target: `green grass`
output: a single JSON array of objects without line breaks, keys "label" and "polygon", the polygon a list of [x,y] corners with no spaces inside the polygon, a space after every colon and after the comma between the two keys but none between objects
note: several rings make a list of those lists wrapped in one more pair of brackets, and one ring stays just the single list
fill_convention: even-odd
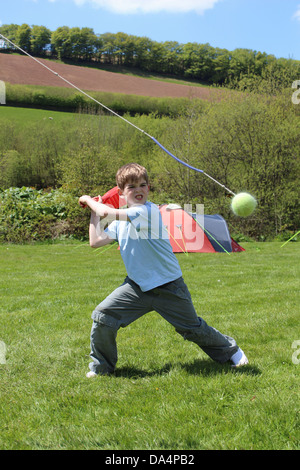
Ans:
[{"label": "green grass", "polygon": [[[40,126],[41,129],[49,128],[57,130],[74,127],[74,125],[81,126],[85,123],[90,123],[95,122],[95,115],[90,115],[76,112],[58,111],[40,109],[16,107],[4,106],[0,106],[0,126],[2,122],[5,126],[9,121],[17,131],[23,131],[30,132],[33,126]],[[101,116],[102,121],[107,117]]]},{"label": "green grass", "polygon": [[0,119],[6,119],[12,121],[19,126],[23,127],[31,123],[43,122],[43,120],[50,120],[50,118],[54,119],[56,123],[57,122],[73,121],[75,113],[54,111],[38,109],[23,108],[6,106],[0,106]]},{"label": "green grass", "polygon": [[0,339],[7,345],[6,364],[0,365],[0,449],[148,449],[152,450],[239,449],[299,449],[299,365],[294,363],[292,344],[299,339],[299,258],[300,244],[291,242],[281,249],[280,243],[245,243],[246,252],[234,254],[207,254],[177,255],[199,315],[221,331],[235,337],[248,356],[251,364],[240,370],[232,370],[229,365],[219,365],[210,360],[197,346],[184,340],[154,311],[118,333],[119,360],[116,375],[88,380],[84,375],[88,371],[89,339],[92,309],[122,281],[125,273],[119,252],[114,248],[102,253],[80,244],[22,245],[0,245],[0,282],[1,288]]}]

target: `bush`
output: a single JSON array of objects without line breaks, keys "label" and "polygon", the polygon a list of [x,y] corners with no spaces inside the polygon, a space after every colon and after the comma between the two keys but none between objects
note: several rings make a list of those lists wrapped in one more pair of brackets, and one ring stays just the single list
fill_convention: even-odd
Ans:
[{"label": "bush", "polygon": [[23,187],[19,188],[10,188],[0,193],[0,241],[16,243],[28,242],[37,240],[42,241],[65,238],[74,238],[81,239],[87,237],[89,213],[81,210],[78,205],[78,199],[75,195],[57,190],[37,190],[33,188]]},{"label": "bush", "polygon": [[[6,101],[8,106],[24,106],[63,111],[84,111],[93,112],[101,110],[106,113],[100,105],[94,101],[73,89],[65,87],[51,87],[27,85],[17,85],[8,83],[6,86]],[[136,114],[144,114],[157,113],[160,115],[176,116],[181,108],[187,106],[189,100],[185,98],[159,98],[143,96],[120,94],[122,93],[88,92],[89,95],[115,112],[121,115],[128,113],[132,116]]]}]

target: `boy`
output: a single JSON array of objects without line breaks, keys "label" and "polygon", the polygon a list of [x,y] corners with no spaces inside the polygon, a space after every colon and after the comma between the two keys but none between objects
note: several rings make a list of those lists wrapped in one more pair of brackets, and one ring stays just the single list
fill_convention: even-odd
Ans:
[{"label": "boy", "polygon": [[[117,171],[116,179],[120,194],[126,199],[127,209],[114,209],[96,201],[89,196],[80,196],[79,203],[87,205],[91,210],[89,233],[90,245],[95,248],[103,246],[115,240],[119,242],[120,250],[127,273],[124,283],[97,306],[92,315],[93,323],[91,334],[90,372],[87,373],[87,378],[114,373],[117,360],[117,351],[116,338],[118,329],[126,326],[143,315],[154,310],[174,326],[177,332],[185,339],[196,343],[206,354],[219,363],[230,361],[235,368],[247,364],[248,360],[233,338],[224,335],[207,325],[205,321],[196,314],[189,291],[182,278],[182,273],[177,259],[172,250],[167,232],[163,225],[158,206],[147,201],[149,190],[149,181],[146,169],[134,162],[123,166]],[[114,221],[103,231],[100,226],[100,219],[113,215]]]}]

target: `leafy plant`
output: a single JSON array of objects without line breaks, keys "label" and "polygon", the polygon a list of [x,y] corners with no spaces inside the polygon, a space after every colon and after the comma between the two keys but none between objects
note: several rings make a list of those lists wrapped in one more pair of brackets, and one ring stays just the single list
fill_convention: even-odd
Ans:
[{"label": "leafy plant", "polygon": [[0,193],[0,241],[20,243],[37,240],[50,240],[62,237],[75,238],[80,238],[86,234],[88,221],[87,216],[83,211],[77,208],[77,199],[74,195],[65,193],[60,190],[51,190],[47,191],[24,187],[19,188],[10,188]]}]

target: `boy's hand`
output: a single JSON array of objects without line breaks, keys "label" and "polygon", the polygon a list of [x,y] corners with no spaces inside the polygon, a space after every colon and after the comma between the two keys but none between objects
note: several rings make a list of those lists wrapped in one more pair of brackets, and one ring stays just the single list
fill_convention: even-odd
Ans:
[{"label": "boy's hand", "polygon": [[96,197],[92,198],[91,197],[87,195],[84,195],[79,198],[79,203],[82,208],[85,208],[87,205],[88,200],[91,199],[96,200],[94,201],[98,202],[102,203],[102,199],[100,195]]},{"label": "boy's hand", "polygon": [[86,195],[84,195],[79,198],[79,202],[80,206],[84,208],[84,207],[88,206],[91,210],[93,215],[93,213],[102,219],[108,216],[112,216],[115,220],[119,220],[130,221],[127,215],[127,211],[123,209],[117,209],[108,205],[104,203],[101,196],[93,197]]},{"label": "boy's hand", "polygon": [[87,206],[87,202],[91,197],[87,195],[84,195],[80,197],[78,203],[79,201],[79,205],[84,208],[85,207]]}]

